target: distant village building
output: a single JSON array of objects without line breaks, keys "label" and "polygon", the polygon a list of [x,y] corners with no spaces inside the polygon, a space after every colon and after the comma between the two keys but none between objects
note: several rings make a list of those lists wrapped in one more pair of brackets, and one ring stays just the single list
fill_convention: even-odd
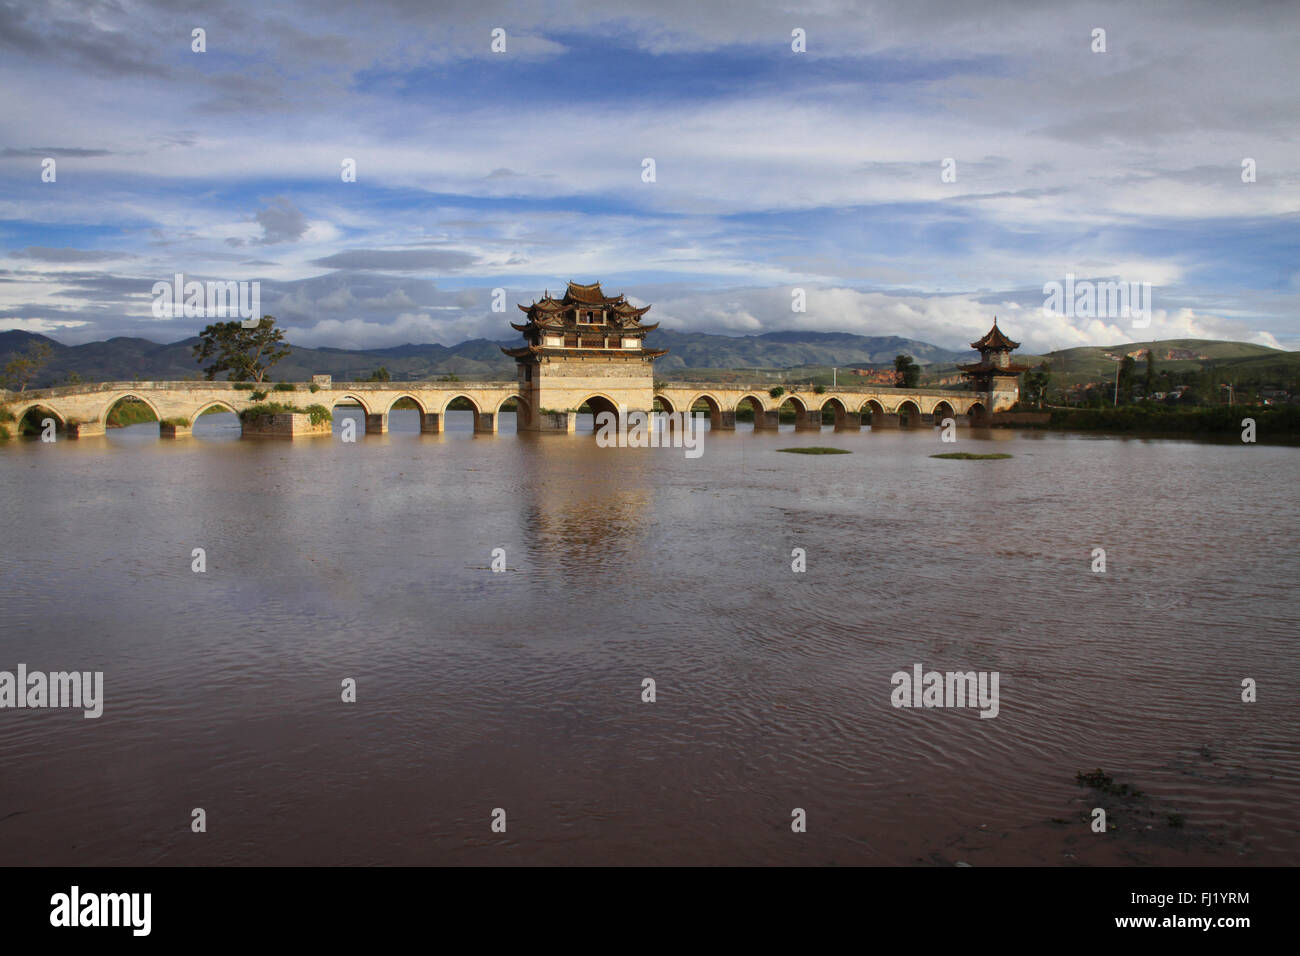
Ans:
[{"label": "distant village building", "polygon": [[882,369],[873,369],[855,368],[849,369],[852,375],[864,378],[868,384],[877,384],[891,386],[897,384],[898,372],[892,367]]}]

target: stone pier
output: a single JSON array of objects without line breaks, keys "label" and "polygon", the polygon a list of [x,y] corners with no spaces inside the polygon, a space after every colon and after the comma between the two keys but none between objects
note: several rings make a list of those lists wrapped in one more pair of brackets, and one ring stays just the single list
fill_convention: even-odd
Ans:
[{"label": "stone pier", "polygon": [[97,421],[83,422],[69,423],[66,427],[66,437],[70,439],[78,439],[103,436],[107,433],[104,423]]}]

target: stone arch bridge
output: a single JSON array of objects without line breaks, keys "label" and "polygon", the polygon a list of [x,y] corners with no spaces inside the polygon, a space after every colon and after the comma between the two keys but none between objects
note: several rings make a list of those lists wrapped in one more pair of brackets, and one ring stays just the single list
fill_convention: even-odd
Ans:
[{"label": "stone arch bridge", "polygon": [[[531,409],[517,382],[373,382],[320,384],[313,393],[311,383],[294,383],[292,390],[277,390],[273,384],[257,384],[197,381],[137,381],[70,385],[29,391],[0,393],[0,409],[13,415],[15,424],[33,409],[56,420],[72,438],[103,434],[109,411],[125,397],[145,403],[163,424],[163,434],[186,435],[199,416],[215,406],[237,413],[267,401],[302,407],[318,403],[329,409],[340,403],[359,405],[364,413],[366,433],[386,433],[390,411],[400,399],[410,399],[419,409],[422,432],[441,432],[448,406],[457,399],[466,399],[473,408],[475,432],[495,433],[503,405],[515,401],[520,431],[573,431],[577,409]],[[820,430],[824,409],[833,410],[836,429],[853,430],[862,427],[918,427],[951,417],[959,424],[981,424],[991,412],[1009,404],[1005,395],[967,390],[857,386],[829,387],[820,392],[806,386],[790,386],[778,397],[770,396],[770,385],[668,382],[652,389],[658,410],[678,413],[707,408],[711,429],[734,429],[739,408],[752,409],[755,429],[777,429],[780,408],[788,402],[794,409],[797,429]],[[594,392],[581,402],[597,410],[651,411],[627,407],[615,390]],[[254,389],[266,394],[254,400]]]}]

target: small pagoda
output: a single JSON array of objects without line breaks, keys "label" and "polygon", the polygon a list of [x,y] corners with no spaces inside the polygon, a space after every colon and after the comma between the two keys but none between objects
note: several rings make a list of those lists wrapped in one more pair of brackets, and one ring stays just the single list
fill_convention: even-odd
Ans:
[{"label": "small pagoda", "polygon": [[605,357],[612,351],[620,355],[649,361],[666,354],[667,350],[646,349],[644,343],[644,336],[658,327],[658,323],[642,324],[641,319],[651,308],[631,306],[624,295],[608,296],[602,291],[599,282],[587,285],[570,281],[562,297],[558,299],[551,297],[548,290],[542,299],[527,306],[516,306],[528,316],[526,324],[511,323],[512,327],[523,334],[526,344],[518,348],[502,348],[503,352],[521,362],[532,362],[545,355]]},{"label": "small pagoda", "polygon": [[1030,366],[1012,363],[1010,352],[1019,347],[1020,343],[1011,340],[998,328],[996,316],[992,328],[978,341],[971,343],[971,347],[980,353],[979,363],[959,365],[962,374],[976,391],[986,392],[1018,390],[1018,376]]}]

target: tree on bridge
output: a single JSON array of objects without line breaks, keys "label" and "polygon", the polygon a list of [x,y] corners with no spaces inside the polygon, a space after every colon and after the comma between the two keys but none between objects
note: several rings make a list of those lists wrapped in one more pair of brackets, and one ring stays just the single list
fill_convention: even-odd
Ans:
[{"label": "tree on bridge", "polygon": [[197,362],[214,361],[204,370],[207,380],[213,380],[220,372],[228,372],[230,381],[250,381],[262,383],[271,367],[291,353],[290,346],[283,344],[284,330],[275,328],[273,316],[263,316],[256,328],[244,328],[240,320],[210,324],[200,334],[200,342],[192,348]]},{"label": "tree on bridge", "polygon": [[910,355],[900,354],[894,360],[895,369],[898,374],[897,386],[904,388],[915,388],[919,382],[920,374],[920,368]]},{"label": "tree on bridge", "polygon": [[16,356],[7,363],[4,369],[4,384],[6,388],[23,393],[31,381],[47,364],[52,351],[49,342],[33,342],[25,355]]}]

